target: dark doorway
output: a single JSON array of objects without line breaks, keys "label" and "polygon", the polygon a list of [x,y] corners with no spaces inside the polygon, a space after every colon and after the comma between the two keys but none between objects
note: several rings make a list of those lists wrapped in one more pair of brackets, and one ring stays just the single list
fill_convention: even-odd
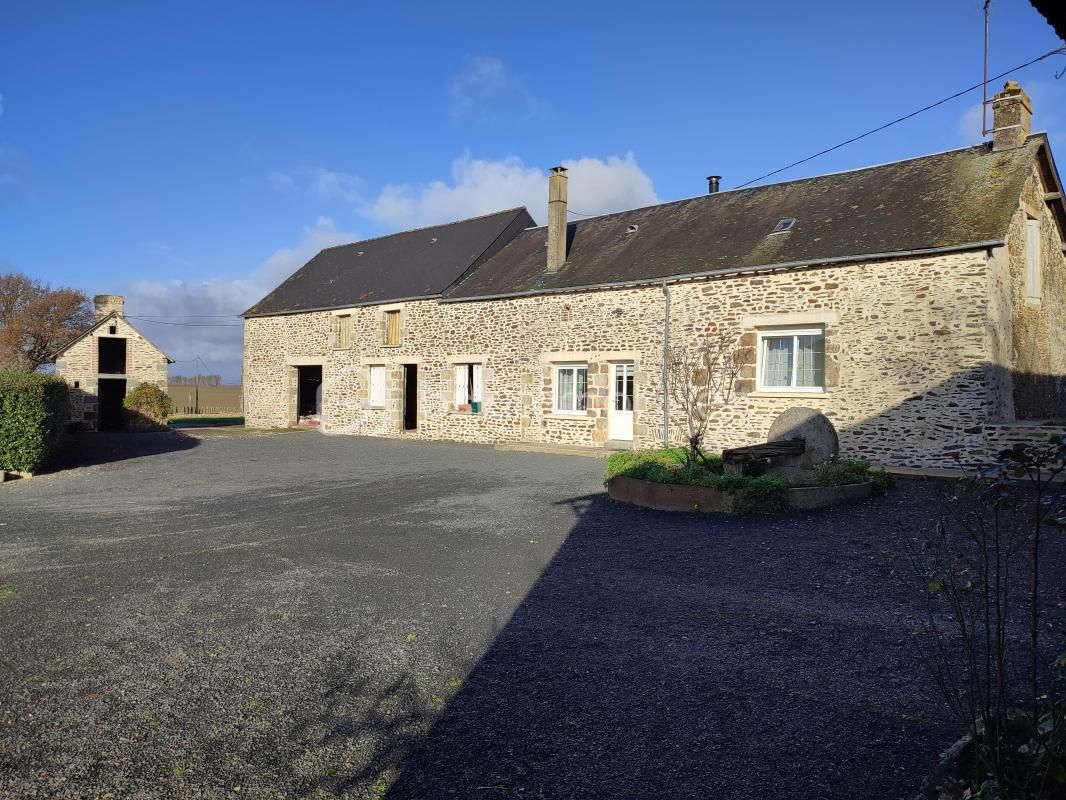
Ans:
[{"label": "dark doorway", "polygon": [[127,339],[123,338],[117,338],[99,337],[98,342],[98,372],[102,374],[126,374]]},{"label": "dark doorway", "polygon": [[404,364],[404,409],[403,426],[404,430],[417,430],[417,420],[418,368],[417,364]]},{"label": "dark doorway", "polygon": [[319,418],[321,407],[322,365],[297,366],[298,380],[298,386],[297,411],[299,419]]},{"label": "dark doorway", "polygon": [[126,379],[99,379],[98,384],[98,408],[99,430],[119,430],[123,429],[123,410],[122,403],[126,393]]}]

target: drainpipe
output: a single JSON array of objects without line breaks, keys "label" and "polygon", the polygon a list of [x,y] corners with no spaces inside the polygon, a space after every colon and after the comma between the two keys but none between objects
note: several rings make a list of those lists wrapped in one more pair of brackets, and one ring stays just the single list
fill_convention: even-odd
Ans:
[{"label": "drainpipe", "polygon": [[664,410],[663,425],[663,437],[664,447],[669,447],[670,396],[669,381],[669,352],[670,342],[669,338],[670,328],[670,292],[668,284],[664,280],[662,287],[664,298],[663,361],[663,406]]}]

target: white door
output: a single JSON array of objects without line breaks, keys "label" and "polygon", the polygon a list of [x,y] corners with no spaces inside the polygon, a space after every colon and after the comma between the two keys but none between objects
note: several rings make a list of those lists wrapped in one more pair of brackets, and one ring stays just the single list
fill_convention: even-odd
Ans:
[{"label": "white door", "polygon": [[608,435],[611,440],[633,440],[633,416],[635,389],[634,382],[634,363],[614,363],[611,370],[611,394],[608,415]]}]

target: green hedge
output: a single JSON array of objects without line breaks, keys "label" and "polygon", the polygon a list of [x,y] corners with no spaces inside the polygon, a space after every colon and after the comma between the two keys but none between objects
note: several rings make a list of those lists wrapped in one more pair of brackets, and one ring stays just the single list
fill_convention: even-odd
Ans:
[{"label": "green hedge", "polygon": [[132,430],[151,430],[164,428],[173,410],[171,399],[167,393],[153,384],[143,383],[137,386],[126,395],[123,401],[123,406],[126,412],[126,426]]},{"label": "green hedge", "polygon": [[60,447],[68,426],[70,414],[69,390],[66,383],[54,377],[32,373],[0,371],[0,469],[23,472],[33,472],[48,464]]}]

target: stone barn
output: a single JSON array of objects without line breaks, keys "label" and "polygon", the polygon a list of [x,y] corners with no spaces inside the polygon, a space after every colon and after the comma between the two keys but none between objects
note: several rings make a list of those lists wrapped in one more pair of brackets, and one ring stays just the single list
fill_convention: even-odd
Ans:
[{"label": "stone barn", "polygon": [[248,427],[289,426],[313,417],[325,432],[478,442],[551,444],[608,449],[654,447],[684,441],[685,418],[664,376],[664,351],[695,347],[714,331],[730,336],[743,367],[734,404],[713,418],[708,446],[720,450],[762,442],[780,412],[798,406],[817,409],[838,428],[841,452],[889,466],[938,468],[976,465],[1015,442],[1044,438],[1062,429],[1066,405],[1066,208],[1048,137],[1031,131],[1031,102],[1013,81],[993,101],[995,127],[991,142],[850,171],[726,191],[711,179],[707,195],[568,222],[566,169],[554,167],[548,179],[548,225],[535,228],[523,208],[326,249],[244,314],[245,417]]},{"label": "stone barn", "polygon": [[133,326],[124,315],[124,297],[116,295],[97,295],[94,299],[96,311],[95,324],[54,353],[55,373],[71,386],[71,422],[90,430],[112,430],[121,428],[123,423],[122,402],[128,392],[140,384],[149,383],[167,391],[167,366],[174,361]]}]

